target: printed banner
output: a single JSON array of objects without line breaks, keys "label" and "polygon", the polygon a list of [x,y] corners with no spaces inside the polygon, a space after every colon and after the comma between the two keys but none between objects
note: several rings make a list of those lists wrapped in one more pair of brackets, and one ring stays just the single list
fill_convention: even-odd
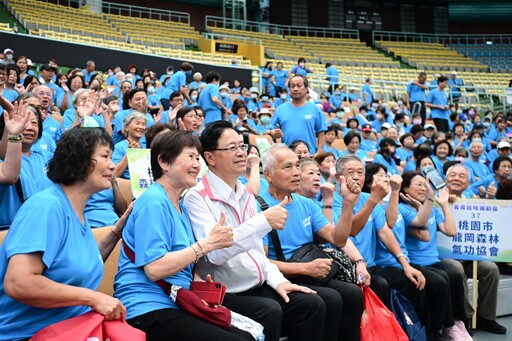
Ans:
[{"label": "printed banner", "polygon": [[460,199],[452,206],[452,211],[458,231],[454,237],[448,237],[441,233],[437,233],[438,250],[441,258],[450,258],[462,260],[487,260],[497,262],[512,262],[512,230],[511,225],[507,220],[512,218],[512,201],[504,200]]},{"label": "printed banner", "polygon": [[128,165],[130,173],[130,177],[132,192],[134,197],[137,198],[153,183],[153,174],[151,168],[150,153],[150,149],[138,149],[140,148],[132,149],[127,149]]}]

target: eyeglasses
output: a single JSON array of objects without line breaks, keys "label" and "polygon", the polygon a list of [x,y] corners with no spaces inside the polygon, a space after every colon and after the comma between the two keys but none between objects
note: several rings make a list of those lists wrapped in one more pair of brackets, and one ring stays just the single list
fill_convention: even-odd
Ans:
[{"label": "eyeglasses", "polygon": [[52,97],[52,93],[50,92],[46,92],[41,91],[37,92],[38,97],[39,96],[43,96]]},{"label": "eyeglasses", "polygon": [[248,149],[248,144],[241,144],[241,145],[229,147],[228,148],[224,148],[210,149],[213,151],[226,151],[230,153],[234,153],[239,149],[242,151],[247,151]]}]

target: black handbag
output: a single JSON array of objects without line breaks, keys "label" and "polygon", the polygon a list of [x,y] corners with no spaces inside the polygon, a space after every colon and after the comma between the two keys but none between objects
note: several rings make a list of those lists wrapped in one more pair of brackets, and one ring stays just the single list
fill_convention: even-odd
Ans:
[{"label": "black handbag", "polygon": [[342,250],[335,248],[324,246],[321,248],[325,252],[331,257],[338,266],[338,270],[334,277],[334,278],[345,282],[352,283],[356,283],[355,267],[350,259]]},{"label": "black handbag", "polygon": [[[277,257],[279,261],[305,263],[313,261],[319,258],[331,259],[332,257],[327,253],[323,251],[313,243],[309,243],[301,246],[292,256],[288,261],[284,256],[280,240],[276,230],[272,230],[270,233],[271,240]],[[334,260],[331,265],[331,268],[328,274],[325,278],[315,278],[308,276],[295,276],[289,279],[296,283],[323,286],[331,280],[338,272],[338,263]],[[269,207],[262,197],[256,195],[256,199],[259,203],[263,211],[269,208]]]}]

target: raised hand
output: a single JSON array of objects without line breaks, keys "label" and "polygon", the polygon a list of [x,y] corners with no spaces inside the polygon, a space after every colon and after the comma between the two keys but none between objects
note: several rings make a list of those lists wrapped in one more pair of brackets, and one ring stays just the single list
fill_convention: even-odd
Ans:
[{"label": "raised hand", "polygon": [[326,182],[322,184],[321,183],[320,188],[321,194],[323,199],[329,199],[333,198],[335,190],[336,190],[336,185],[333,184],[329,182]]},{"label": "raised hand", "polygon": [[449,204],[450,196],[448,188],[445,187],[445,188],[440,189],[438,193],[438,197],[435,198],[435,200],[440,206],[444,206]]},{"label": "raised hand", "polygon": [[93,89],[89,94],[88,98],[83,102],[78,105],[76,110],[79,117],[82,118],[86,116],[92,116],[96,107],[96,104],[98,99],[98,95]]},{"label": "raised hand", "polygon": [[178,104],[177,106],[170,111],[168,116],[169,118],[169,122],[171,122],[175,120],[177,113],[182,107],[183,106],[182,104]]},{"label": "raised hand", "polygon": [[[179,130],[181,130],[185,131],[186,129],[185,125],[182,119],[180,118],[178,118],[177,121],[177,126]],[[156,122],[156,119],[155,120]]]},{"label": "raised hand", "polygon": [[403,180],[401,176],[396,174],[394,174],[389,177],[389,182],[391,187],[391,191],[393,192],[397,192],[400,191],[401,185],[401,184]]},{"label": "raised hand", "polygon": [[20,85],[19,83],[14,86],[14,90],[19,94],[22,94],[26,92],[25,88],[21,83]]},{"label": "raised hand", "polygon": [[347,180],[344,176],[340,176],[339,178],[340,188],[340,194],[343,198],[343,200],[351,203],[354,204],[359,200],[359,194],[361,193],[361,189],[359,185],[355,180],[351,179],[351,178]]},{"label": "raised hand", "polygon": [[422,204],[422,203],[417,200],[413,198],[408,194],[406,194],[400,193],[400,196],[403,201],[408,205],[414,208],[418,211],[421,208]]},{"label": "raised hand", "polygon": [[140,143],[134,140],[128,138],[126,139],[128,142],[128,148],[140,148]]},{"label": "raised hand", "polygon": [[283,133],[281,129],[280,128],[279,124],[277,124],[275,129],[274,130],[274,137],[277,138],[281,138],[283,137]]},{"label": "raised hand", "polygon": [[259,167],[260,159],[258,155],[254,154],[248,154],[247,159],[248,164],[252,167]]},{"label": "raised hand", "polygon": [[390,179],[387,177],[383,177],[381,178],[375,178],[372,184],[371,190],[371,194],[370,196],[375,198],[376,200],[380,202],[383,198],[387,196],[391,189],[390,184]]},{"label": "raised hand", "polygon": [[23,101],[18,102],[14,102],[14,109],[11,115],[5,110],[3,115],[5,123],[5,128],[9,135],[18,135],[22,133],[27,123],[30,116],[30,112],[28,109],[28,104]]},{"label": "raised hand", "polygon": [[262,212],[270,225],[273,229],[280,230],[284,229],[288,215],[288,211],[284,208],[289,201],[288,196],[285,196],[281,203],[272,207]]}]

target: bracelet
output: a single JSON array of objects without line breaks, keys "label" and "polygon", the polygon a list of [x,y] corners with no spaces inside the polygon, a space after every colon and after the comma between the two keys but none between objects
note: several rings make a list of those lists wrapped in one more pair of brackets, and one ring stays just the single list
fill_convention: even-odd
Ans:
[{"label": "bracelet", "polygon": [[196,242],[196,243],[200,250],[202,254],[202,257],[206,256],[205,255],[204,249],[202,247],[199,243],[200,242]]},{"label": "bracelet", "polygon": [[119,239],[122,239],[122,235],[118,234],[120,233],[115,232],[113,228],[111,228],[111,232]]},{"label": "bracelet", "polygon": [[406,255],[403,253],[401,252],[395,256],[395,257],[398,262],[399,258],[403,257],[406,258]]},{"label": "bracelet", "polygon": [[194,244],[190,245],[190,247],[194,250],[196,257],[195,262],[194,260],[194,264],[197,264],[200,258],[200,256],[199,252],[194,246]]},{"label": "bracelet", "polygon": [[366,260],[361,258],[361,259],[356,260],[354,263],[357,268],[357,265],[360,263],[365,263],[365,264],[367,263]]},{"label": "bracelet", "polygon": [[428,231],[429,229],[429,227],[428,226],[425,226],[421,227],[417,227],[416,229],[420,231]]},{"label": "bracelet", "polygon": [[322,208],[328,209],[332,209],[332,205],[323,205]]},{"label": "bracelet", "polygon": [[23,139],[23,134],[18,134],[20,135],[8,135],[8,142],[21,142]]}]

